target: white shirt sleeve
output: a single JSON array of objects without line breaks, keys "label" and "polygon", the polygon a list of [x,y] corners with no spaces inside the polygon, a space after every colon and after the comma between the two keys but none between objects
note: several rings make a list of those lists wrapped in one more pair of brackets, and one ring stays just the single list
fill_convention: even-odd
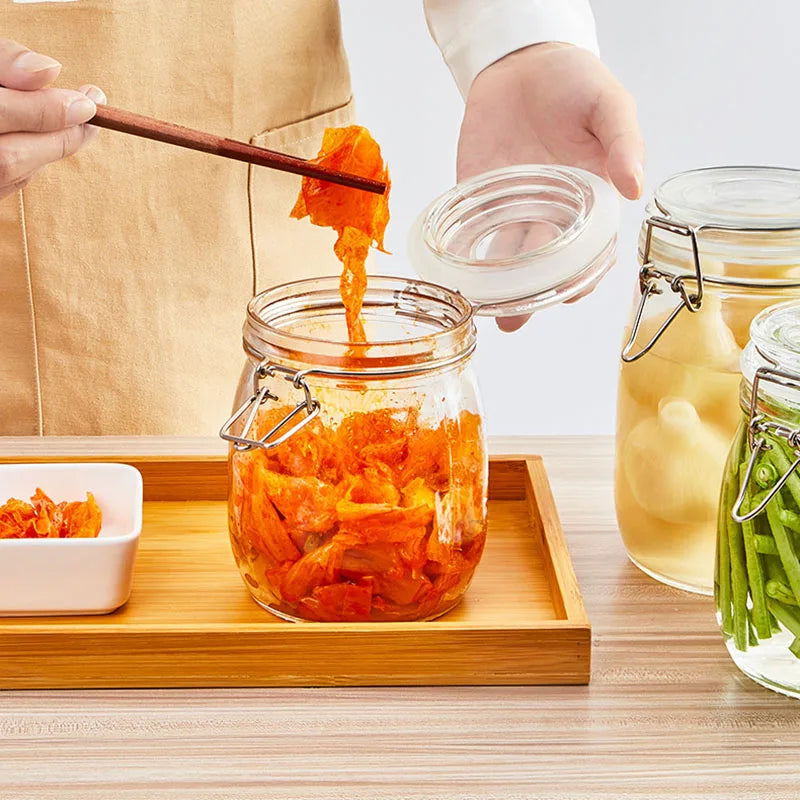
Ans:
[{"label": "white shirt sleeve", "polygon": [[423,0],[429,29],[454,77],[462,96],[466,97],[473,80],[483,69],[509,53],[532,44],[553,41],[569,43],[599,53],[593,14],[588,0]]}]

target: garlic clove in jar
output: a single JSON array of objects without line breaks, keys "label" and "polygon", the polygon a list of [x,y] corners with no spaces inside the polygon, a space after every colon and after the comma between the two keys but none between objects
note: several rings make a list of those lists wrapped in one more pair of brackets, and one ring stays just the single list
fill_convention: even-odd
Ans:
[{"label": "garlic clove in jar", "polygon": [[687,397],[697,408],[703,422],[714,425],[728,442],[732,439],[742,417],[742,412],[739,401],[739,394],[741,379],[741,375],[737,373],[713,373],[706,378],[703,394],[687,392]]},{"label": "garlic clove in jar", "polygon": [[[758,313],[771,305],[781,301],[781,297],[772,289],[761,291],[749,288],[745,290],[732,290],[723,298],[723,316],[726,323],[731,329],[740,347],[744,348],[749,340],[749,330],[751,321]],[[800,264],[751,264],[732,262],[725,262],[722,266],[722,272],[726,277],[791,282],[800,282]]]},{"label": "garlic clove in jar", "polygon": [[[651,353],[661,358],[680,363],[719,369],[735,368],[740,350],[733,335],[722,315],[722,302],[720,296],[706,292],[700,310],[694,313],[685,308],[679,313],[653,347]],[[667,314],[658,314],[643,321],[637,339],[641,345],[650,340],[666,319]]]},{"label": "garlic clove in jar", "polygon": [[[723,317],[733,332],[738,344],[744,349],[749,339],[749,330],[752,319],[761,311],[783,299],[773,289],[757,290],[751,287],[744,290],[732,289],[723,301]],[[794,264],[748,264],[733,262],[725,262],[722,269],[724,276],[737,278],[792,282],[800,282],[800,265]]]},{"label": "garlic clove in jar", "polygon": [[640,402],[629,390],[624,378],[624,371],[627,367],[623,367],[623,378],[619,383],[617,393],[616,416],[616,435],[618,443],[622,443],[633,428],[645,418],[654,416],[657,412],[657,401],[647,404]]},{"label": "garlic clove in jar", "polygon": [[637,503],[623,473],[618,475],[615,484],[615,502],[617,517],[626,547],[631,557],[650,572],[693,586],[708,586],[710,579],[710,566],[713,562],[716,537],[716,527],[703,522],[678,524],[665,521],[650,514]]},{"label": "garlic clove in jar", "polygon": [[[700,311],[692,313],[685,309],[680,312],[650,352],[638,360],[623,366],[621,378],[631,395],[641,403],[655,407],[662,398],[672,396],[685,398],[699,409],[710,408],[733,402],[738,384],[738,364],[741,351],[733,334],[723,318],[720,297],[706,293]],[[637,340],[639,346],[650,340],[664,320],[663,314],[643,321]]]},{"label": "garlic clove in jar", "polygon": [[659,403],[658,414],[639,423],[630,433],[624,445],[623,456],[623,467],[632,492],[637,502],[649,513],[665,521],[676,523],[695,523],[703,521],[713,521],[716,517],[721,480],[728,449],[728,440],[713,427],[702,422],[694,406],[685,399],[666,397]]}]

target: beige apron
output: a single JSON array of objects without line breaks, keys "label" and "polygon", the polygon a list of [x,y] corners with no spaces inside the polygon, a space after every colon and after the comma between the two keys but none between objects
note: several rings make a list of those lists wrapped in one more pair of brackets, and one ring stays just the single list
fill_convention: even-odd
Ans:
[{"label": "beige apron", "polygon": [[[334,234],[289,218],[300,178],[103,130],[95,143],[80,154],[44,169],[23,192],[0,201],[0,435],[214,434],[230,410],[242,362],[241,331],[246,305],[253,292],[279,282],[338,270],[332,251]],[[59,86],[74,88],[92,82],[104,89],[110,104],[306,157],[315,155],[325,127],[348,124],[352,111],[348,68],[341,41],[338,5],[335,0],[79,0],[43,3],[0,0],[0,33],[63,63]]]}]

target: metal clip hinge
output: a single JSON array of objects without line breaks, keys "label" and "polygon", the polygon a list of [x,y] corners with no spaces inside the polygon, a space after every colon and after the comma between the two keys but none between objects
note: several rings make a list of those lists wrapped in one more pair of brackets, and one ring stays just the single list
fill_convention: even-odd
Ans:
[{"label": "metal clip hinge", "polygon": [[[621,357],[624,362],[629,363],[637,360],[650,351],[681,311],[686,307],[692,314],[700,310],[703,296],[703,279],[697,239],[697,233],[701,229],[676,223],[664,217],[652,216],[646,222],[646,233],[643,263],[639,277],[641,297],[633,322],[630,335],[622,350]],[[690,237],[695,271],[695,275],[677,275],[656,268],[650,260],[653,228],[658,228],[682,236]],[[664,293],[658,285],[659,280],[667,281],[671,290],[680,295],[681,300],[645,346],[633,354],[634,344],[638,335],[647,302],[652,295]],[[690,295],[686,287],[686,280],[696,280],[696,291]]]},{"label": "metal clip hinge", "polygon": [[[236,410],[221,428],[219,434],[222,439],[232,442],[236,451],[246,451],[255,448],[272,449],[282,444],[315,418],[320,413],[320,404],[312,396],[303,374],[278,365],[270,365],[265,359],[255,369],[253,374],[254,394]],[[280,374],[296,388],[303,391],[303,399],[276,424],[268,431],[257,439],[252,436],[251,431],[260,407],[268,400],[279,400],[277,396],[270,392],[266,386],[260,386],[260,380]],[[239,435],[232,433],[232,429],[246,416]],[[300,420],[289,427],[294,419],[304,413]]]},{"label": "metal clip hinge", "polygon": [[[736,500],[731,510],[731,518],[738,523],[749,521],[761,513],[794,473],[800,465],[800,429],[794,429],[764,419],[764,414],[757,414],[758,400],[758,388],[762,381],[773,383],[790,388],[800,389],[800,376],[767,367],[761,367],[756,372],[753,381],[747,439],[751,454]],[[788,469],[776,482],[755,509],[749,509],[746,513],[742,513],[745,497],[755,466],[759,454],[772,448],[764,436],[758,436],[769,432],[772,436],[784,438],[794,450],[795,459]]]}]

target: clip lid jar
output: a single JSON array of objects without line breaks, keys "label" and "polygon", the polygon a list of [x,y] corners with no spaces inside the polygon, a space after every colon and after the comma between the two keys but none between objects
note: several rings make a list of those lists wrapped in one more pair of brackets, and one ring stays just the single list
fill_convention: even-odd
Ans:
[{"label": "clip lid jar", "polygon": [[706,594],[712,594],[718,491],[729,444],[739,423],[739,363],[753,317],[768,306],[800,296],[800,171],[784,168],[735,166],[694,170],[671,177],[657,189],[641,228],[638,252],[638,283],[633,312],[625,330],[618,389],[615,492],[618,523],[630,559],[646,573],[672,586]]},{"label": "clip lid jar", "polygon": [[370,277],[362,309],[368,344],[349,344],[338,277],[293,282],[265,291],[250,301],[244,332],[246,359],[232,415],[219,433],[230,442],[229,529],[234,556],[248,591],[260,605],[283,619],[328,622],[372,622],[426,620],[447,612],[461,600],[479,563],[485,542],[488,460],[479,394],[470,360],[476,344],[471,304],[455,292],[419,281],[385,277]]},{"label": "clip lid jar", "polygon": [[715,572],[715,594],[718,621],[731,657],[743,672],[761,684],[785,694],[800,697],[800,491],[800,479],[797,472],[800,461],[800,302],[776,305],[756,316],[751,327],[751,339],[742,356],[741,421],[729,453],[722,481]]}]

